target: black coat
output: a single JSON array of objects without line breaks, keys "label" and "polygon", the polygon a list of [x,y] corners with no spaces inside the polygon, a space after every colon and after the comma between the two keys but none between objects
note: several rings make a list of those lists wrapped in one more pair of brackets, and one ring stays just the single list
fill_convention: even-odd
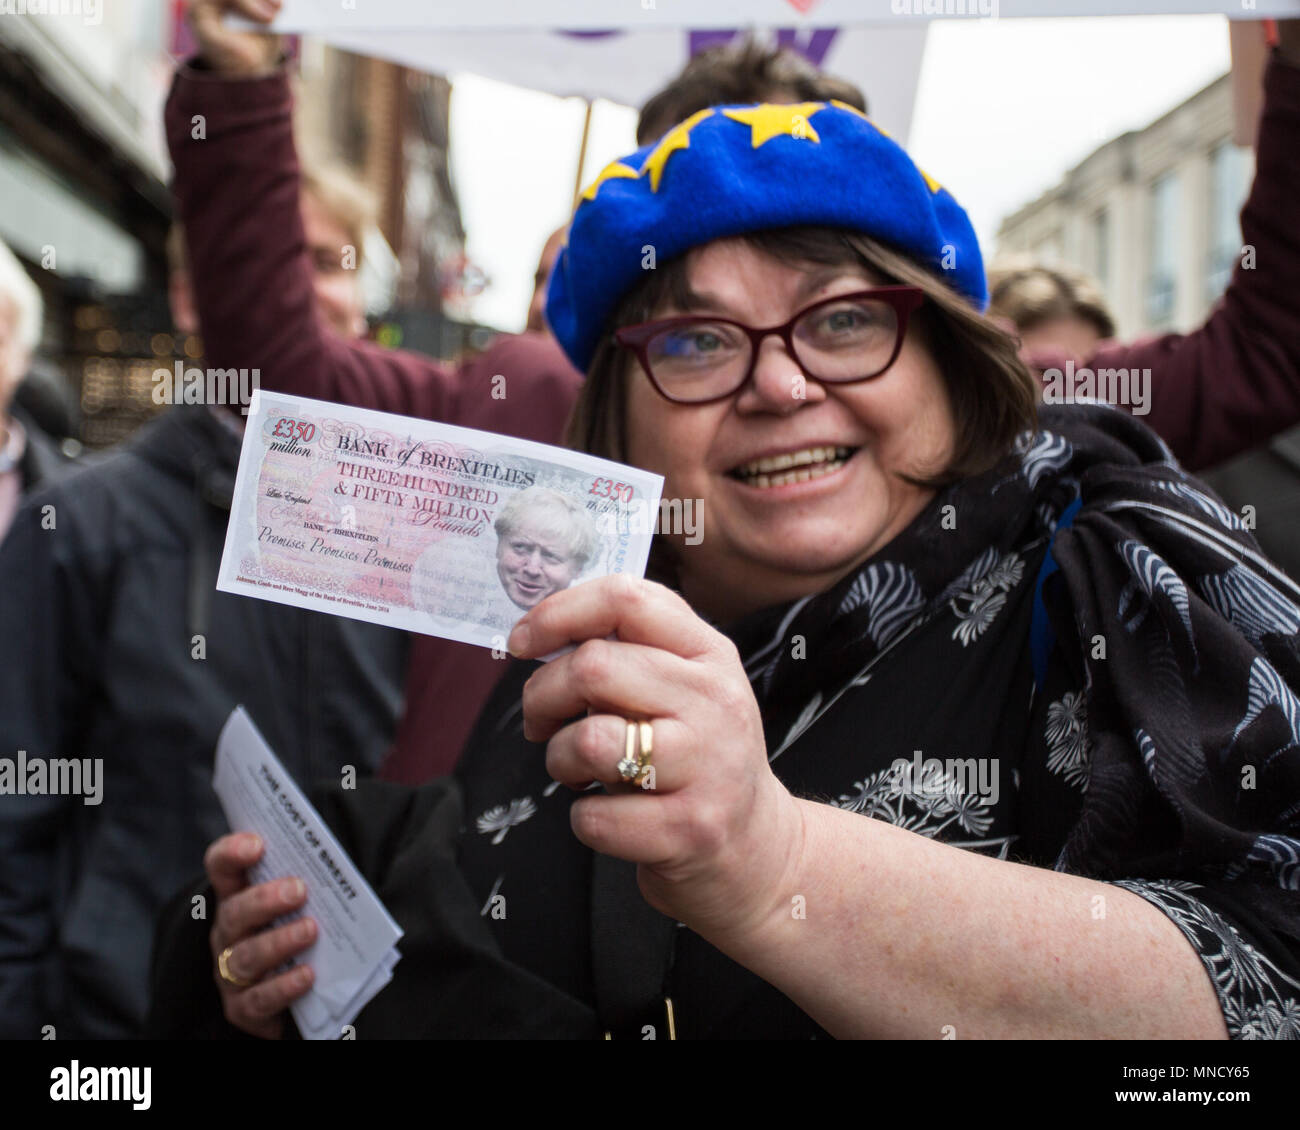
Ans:
[{"label": "black coat", "polygon": [[9,413],[23,428],[26,438],[26,445],[21,462],[22,484],[24,495],[44,484],[52,482],[73,470],[76,464],[40,426],[34,419],[17,404],[12,404]]},{"label": "black coat", "polygon": [[148,976],[155,916],[167,897],[200,871],[204,847],[227,829],[210,783],[215,740],[230,711],[241,702],[296,779],[338,778],[345,765],[364,777],[386,751],[400,706],[407,638],[390,629],[215,591],[240,440],[207,408],[177,407],[147,426],[113,456],[29,495],[0,551],[0,758],[103,758],[102,804],[86,804],[83,797],[0,795],[0,1037],[36,1038],[52,1023],[59,1038],[138,1035],[148,1004]]}]

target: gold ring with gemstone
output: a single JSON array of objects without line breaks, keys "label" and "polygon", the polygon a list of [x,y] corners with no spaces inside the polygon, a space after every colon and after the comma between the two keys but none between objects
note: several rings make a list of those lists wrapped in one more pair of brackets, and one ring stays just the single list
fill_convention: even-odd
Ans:
[{"label": "gold ring with gemstone", "polygon": [[626,719],[626,731],[625,754],[617,766],[620,778],[625,782],[642,785],[649,774],[653,749],[653,730],[650,722],[646,721],[636,722]]}]

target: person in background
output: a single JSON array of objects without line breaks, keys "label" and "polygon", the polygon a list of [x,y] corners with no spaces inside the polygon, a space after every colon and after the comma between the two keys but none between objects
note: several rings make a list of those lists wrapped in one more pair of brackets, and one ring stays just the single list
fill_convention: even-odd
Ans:
[{"label": "person in background", "polygon": [[[1062,356],[1084,367],[1102,343],[1115,338],[1115,325],[1099,283],[1086,274],[1069,267],[1039,265],[1030,260],[1014,264],[1007,259],[989,271],[991,310],[1019,335],[1026,357],[1039,373],[1053,365],[1060,367]],[[1201,471],[1204,479],[1236,513],[1252,515],[1254,534],[1269,557],[1292,577],[1300,577],[1300,428],[1292,428],[1261,445]],[[1154,412],[1153,426],[1158,426],[1163,416]],[[1232,377],[1225,372],[1219,379],[1231,383]],[[1168,387],[1161,395],[1172,396],[1176,390]]]},{"label": "person in background", "polygon": [[[249,0],[192,0],[188,12],[198,43],[198,57],[178,69],[164,114],[174,170],[174,193],[196,273],[195,299],[208,357],[219,367],[260,366],[262,388],[553,443],[558,441],[581,379],[551,339],[534,333],[500,336],[484,351],[453,367],[420,355],[342,336],[319,315],[311,296],[311,259],[298,209],[299,162],[292,126],[290,82],[276,37],[231,29],[222,20],[227,13],[265,24],[269,8]],[[491,650],[418,634],[412,639],[405,709],[383,776],[416,783],[451,769],[482,704],[505,667]],[[194,114],[205,116],[207,138],[194,141],[189,124]]]},{"label": "person in background", "polygon": [[1116,337],[1115,324],[1100,284],[1085,273],[1066,266],[1047,266],[1025,259],[1015,263],[1006,259],[989,268],[990,315],[1004,319],[1008,329],[1019,337],[1022,349],[1030,356],[1041,350],[1063,351],[1079,363],[1094,352],[1100,343]]},{"label": "person in background", "polygon": [[33,354],[40,337],[44,306],[39,291],[10,249],[0,240],[0,542],[4,538],[18,510],[22,497],[43,481],[57,477],[69,468],[69,460],[63,451],[16,401],[16,394],[31,366]]},{"label": "person in background", "polygon": [[[214,587],[225,538],[244,422],[240,406],[176,403],[98,464],[30,496],[0,554],[0,633],[23,662],[10,665],[0,686],[0,757],[102,759],[101,799],[88,805],[80,796],[0,795],[0,1037],[39,1039],[48,1025],[60,1039],[138,1037],[148,1004],[148,973],[155,918],[166,897],[201,864],[203,846],[225,823],[210,784],[217,736],[233,708],[241,703],[297,780],[338,779],[349,767],[361,778],[374,771],[394,734],[407,655],[405,634],[361,622],[217,592]],[[351,338],[364,327],[357,271],[339,269],[349,245],[359,256],[368,214],[361,191],[333,174],[306,180],[299,204],[308,247],[307,291],[314,315]],[[205,280],[192,272],[176,227],[168,241],[173,320],[179,332],[196,333],[193,293]]]},{"label": "person in background", "polygon": [[1293,578],[1300,578],[1300,428],[1293,428],[1256,449],[1204,472],[1204,479],[1234,511],[1252,515],[1255,536],[1267,554]]},{"label": "person in background", "polygon": [[[363,258],[366,233],[375,223],[375,203],[369,192],[347,172],[333,164],[303,162],[300,212],[307,251],[312,267],[312,287],[317,313],[334,332],[346,339],[359,339],[366,331],[363,295],[357,281]],[[187,334],[200,334],[200,326],[182,226],[178,222],[170,229],[167,241],[169,300],[175,327]]]},{"label": "person in background", "polygon": [[534,288],[531,298],[526,323],[526,331],[544,334],[550,333],[544,317],[546,293],[551,271],[563,247],[567,234],[567,225],[563,225],[548,236],[540,256],[534,276]]},{"label": "person in background", "polygon": [[56,362],[39,354],[34,355],[14,393],[10,408],[11,414],[17,414],[34,425],[48,442],[43,445],[48,453],[53,446],[64,459],[56,466],[55,471],[65,471],[97,457],[95,451],[87,451],[79,438],[80,426],[78,397],[61,368]]},{"label": "person in background", "polygon": [[638,147],[660,138],[672,127],[707,107],[737,103],[787,103],[840,101],[866,114],[869,108],[863,92],[851,82],[822,72],[802,55],[792,49],[771,47],[748,35],[741,40],[708,49],[694,56],[669,85],[646,101],[640,112],[636,134]]}]

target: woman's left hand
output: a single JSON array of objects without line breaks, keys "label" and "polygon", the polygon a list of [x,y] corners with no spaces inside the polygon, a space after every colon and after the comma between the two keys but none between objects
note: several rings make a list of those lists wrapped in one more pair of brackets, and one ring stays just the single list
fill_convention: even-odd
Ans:
[{"label": "woman's left hand", "polygon": [[[778,913],[788,913],[804,829],[799,806],[768,766],[760,712],[734,644],[699,618],[682,598],[660,585],[620,575],[592,580],[549,596],[517,623],[508,642],[516,657],[539,657],[576,642],[577,649],[548,663],[529,679],[522,694],[526,738],[548,742],[546,766],[553,779],[579,790],[596,780],[612,788],[611,795],[594,794],[577,799],[570,810],[573,832],[593,850],[638,863],[641,893],[652,906],[712,939],[744,936]],[[640,786],[623,783],[617,766],[624,756],[627,721],[649,720],[653,728],[652,774]]]}]

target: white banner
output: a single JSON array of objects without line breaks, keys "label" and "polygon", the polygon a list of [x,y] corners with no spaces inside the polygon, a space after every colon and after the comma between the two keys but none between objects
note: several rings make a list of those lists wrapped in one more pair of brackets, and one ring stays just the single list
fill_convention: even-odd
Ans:
[{"label": "white banner", "polygon": [[1219,14],[1239,19],[1300,16],[1300,0],[623,0],[615,5],[609,0],[446,0],[286,0],[275,28],[284,31],[311,32],[429,29],[452,30],[519,29],[597,31],[621,28],[839,27],[864,24],[887,25],[911,20],[988,18]]},{"label": "white banner", "polygon": [[[660,28],[632,32],[612,31],[596,34],[505,30],[494,32],[370,32],[330,31],[320,37],[335,47],[442,74],[463,71],[562,96],[598,97],[636,107],[671,80],[695,52],[726,42],[741,32],[703,32]],[[797,50],[825,72],[853,82],[868,91],[872,119],[901,141],[907,139],[927,29],[925,24],[910,23],[888,28],[779,29],[767,39]]]}]

